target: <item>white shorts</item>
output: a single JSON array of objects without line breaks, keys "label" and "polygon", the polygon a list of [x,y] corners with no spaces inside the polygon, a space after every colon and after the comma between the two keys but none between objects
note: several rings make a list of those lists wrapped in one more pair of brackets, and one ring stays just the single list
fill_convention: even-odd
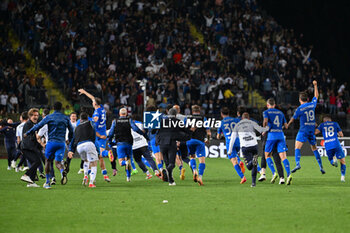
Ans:
[{"label": "white shorts", "polygon": [[77,151],[79,154],[82,160],[86,161],[93,162],[98,160],[98,155],[95,144],[94,143],[89,141],[90,142],[85,142],[77,146]]}]

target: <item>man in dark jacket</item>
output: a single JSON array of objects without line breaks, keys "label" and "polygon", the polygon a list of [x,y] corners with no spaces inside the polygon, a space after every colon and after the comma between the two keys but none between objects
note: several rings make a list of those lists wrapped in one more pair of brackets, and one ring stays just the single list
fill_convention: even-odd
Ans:
[{"label": "man in dark jacket", "polygon": [[[179,127],[180,120],[176,118],[177,110],[173,108],[169,110],[169,116],[162,119],[161,129],[157,130],[156,140],[156,144],[160,146],[160,151],[163,155],[163,158],[166,165],[166,169],[163,169],[162,174],[163,172],[163,180],[168,181],[170,186],[176,185],[172,174],[175,167],[175,163],[177,150],[177,141],[185,141],[187,135],[188,137],[187,141],[190,138],[191,132],[190,130],[184,127]],[[169,126],[171,127],[164,127]]]},{"label": "man in dark jacket", "polygon": [[[0,133],[4,134],[5,139],[4,139],[7,152],[8,156],[8,166],[7,170],[11,170],[11,164],[14,159],[16,155],[16,129],[15,127],[7,126],[2,126],[1,124],[0,129]],[[14,122],[10,119],[8,119],[7,123],[11,124]]]},{"label": "man in dark jacket", "polygon": [[83,169],[84,167],[84,174],[83,185],[88,185],[88,174],[89,166],[91,169],[90,176],[90,180],[89,187],[92,188],[96,187],[94,184],[97,172],[97,165],[98,155],[97,150],[95,144],[95,135],[96,133],[94,128],[88,118],[88,113],[82,112],[80,116],[80,124],[76,128],[74,132],[74,136],[70,144],[69,149],[68,158],[72,158],[75,151],[77,151],[81,157],[84,162]]},{"label": "man in dark jacket", "polygon": [[41,163],[41,159],[40,150],[41,147],[37,140],[35,135],[29,135],[25,136],[24,132],[26,132],[37,124],[39,116],[39,110],[35,108],[33,108],[28,111],[29,120],[24,124],[23,128],[22,151],[25,158],[29,161],[31,165],[29,170],[27,170],[25,174],[21,177],[21,180],[26,182],[28,183],[27,187],[39,187],[38,185],[34,183],[34,182],[36,175],[37,170]]}]

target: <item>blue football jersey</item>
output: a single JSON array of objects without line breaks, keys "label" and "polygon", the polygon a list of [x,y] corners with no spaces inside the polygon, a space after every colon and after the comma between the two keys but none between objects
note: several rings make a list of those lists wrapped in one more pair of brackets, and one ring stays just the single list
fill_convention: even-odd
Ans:
[{"label": "blue football jersey", "polygon": [[92,117],[98,117],[98,119],[95,123],[95,128],[96,132],[97,132],[101,135],[105,135],[106,137],[106,112],[103,106],[102,105],[97,109],[95,110]]},{"label": "blue football jersey", "polygon": [[315,110],[317,103],[317,99],[318,98],[314,97],[311,102],[300,105],[295,112],[293,116],[294,119],[300,119],[300,127],[299,131],[306,132],[314,132],[315,128]]},{"label": "blue football jersey", "polygon": [[282,111],[279,110],[274,108],[270,108],[272,109],[268,109],[263,112],[263,117],[264,119],[268,119],[268,125],[270,129],[269,129],[268,133],[267,140],[271,140],[284,139],[284,134],[282,128],[285,123],[286,123],[286,119]]},{"label": "blue football jersey", "polygon": [[326,150],[328,150],[336,148],[340,146],[340,143],[338,137],[338,132],[342,131],[337,122],[328,121],[319,125],[317,129],[322,132],[324,139],[325,146]]},{"label": "blue football jersey", "polygon": [[[218,129],[218,134],[219,134],[223,133],[225,137],[226,143],[230,141],[231,136],[233,129],[235,126],[240,120],[240,119],[232,117],[226,117],[222,119],[220,127]],[[239,144],[239,139],[238,136],[235,142],[235,145]]]}]

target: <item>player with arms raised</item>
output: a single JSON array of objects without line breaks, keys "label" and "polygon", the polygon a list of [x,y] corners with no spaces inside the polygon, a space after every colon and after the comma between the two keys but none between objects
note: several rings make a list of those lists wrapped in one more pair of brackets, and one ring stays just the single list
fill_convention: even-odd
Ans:
[{"label": "player with arms raised", "polygon": [[108,177],[107,172],[102,154],[106,147],[106,141],[107,136],[106,129],[106,112],[102,104],[101,103],[101,99],[95,97],[83,89],[79,89],[78,91],[80,95],[84,94],[85,95],[90,99],[92,100],[92,104],[95,110],[93,114],[93,120],[95,123],[96,136],[96,140],[95,142],[96,146],[99,150],[99,159],[100,165],[102,172],[105,181],[110,182],[110,178]]},{"label": "player with arms raised", "polygon": [[300,150],[305,142],[308,141],[319,165],[320,170],[323,175],[326,172],[323,170],[322,161],[319,153],[316,146],[316,138],[314,133],[315,131],[315,109],[317,104],[317,100],[319,95],[317,87],[317,81],[313,81],[314,89],[314,96],[311,102],[307,102],[308,98],[306,93],[300,93],[299,98],[300,105],[287,125],[287,129],[292,124],[294,120],[299,118],[300,122],[300,126],[299,131],[296,138],[295,147],[295,154],[296,166],[291,172],[293,173],[300,169],[301,169],[300,161],[301,155]]},{"label": "player with arms raised", "polygon": [[339,159],[341,164],[340,168],[341,172],[341,181],[345,183],[345,174],[346,170],[345,155],[338,138],[338,136],[343,137],[343,133],[337,122],[333,122],[331,118],[332,117],[327,116],[323,118],[324,122],[320,124],[316,130],[315,131],[315,135],[320,134],[318,133],[322,132],[324,139],[326,152],[329,160],[331,164],[332,165],[336,167],[338,166],[337,159]]}]

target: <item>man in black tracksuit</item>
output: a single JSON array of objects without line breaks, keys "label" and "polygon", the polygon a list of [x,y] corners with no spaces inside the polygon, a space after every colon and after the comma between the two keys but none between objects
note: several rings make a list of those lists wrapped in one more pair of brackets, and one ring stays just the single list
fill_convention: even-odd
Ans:
[{"label": "man in black tracksuit", "polygon": [[[156,145],[159,145],[160,151],[163,155],[163,159],[166,165],[166,169],[163,169],[163,180],[168,181],[170,186],[176,185],[172,174],[175,166],[175,162],[177,150],[177,141],[183,141],[181,137],[186,137],[186,135],[191,135],[191,131],[189,129],[177,127],[163,127],[163,124],[161,124],[161,128],[157,130],[151,130],[157,132],[156,139]],[[164,125],[169,125],[169,122],[179,122],[180,120],[176,118],[177,110],[173,108],[169,110],[169,117],[164,117],[162,120],[164,121]]]},{"label": "man in black tracksuit", "polygon": [[35,125],[37,124],[39,116],[39,110],[34,108],[33,108],[28,111],[29,120],[24,124],[23,129],[22,151],[25,158],[29,161],[31,165],[29,170],[21,177],[21,180],[26,182],[30,184],[33,184],[36,177],[37,170],[41,163],[41,146],[38,142],[35,134],[27,135],[25,137],[25,133],[29,130]]}]

